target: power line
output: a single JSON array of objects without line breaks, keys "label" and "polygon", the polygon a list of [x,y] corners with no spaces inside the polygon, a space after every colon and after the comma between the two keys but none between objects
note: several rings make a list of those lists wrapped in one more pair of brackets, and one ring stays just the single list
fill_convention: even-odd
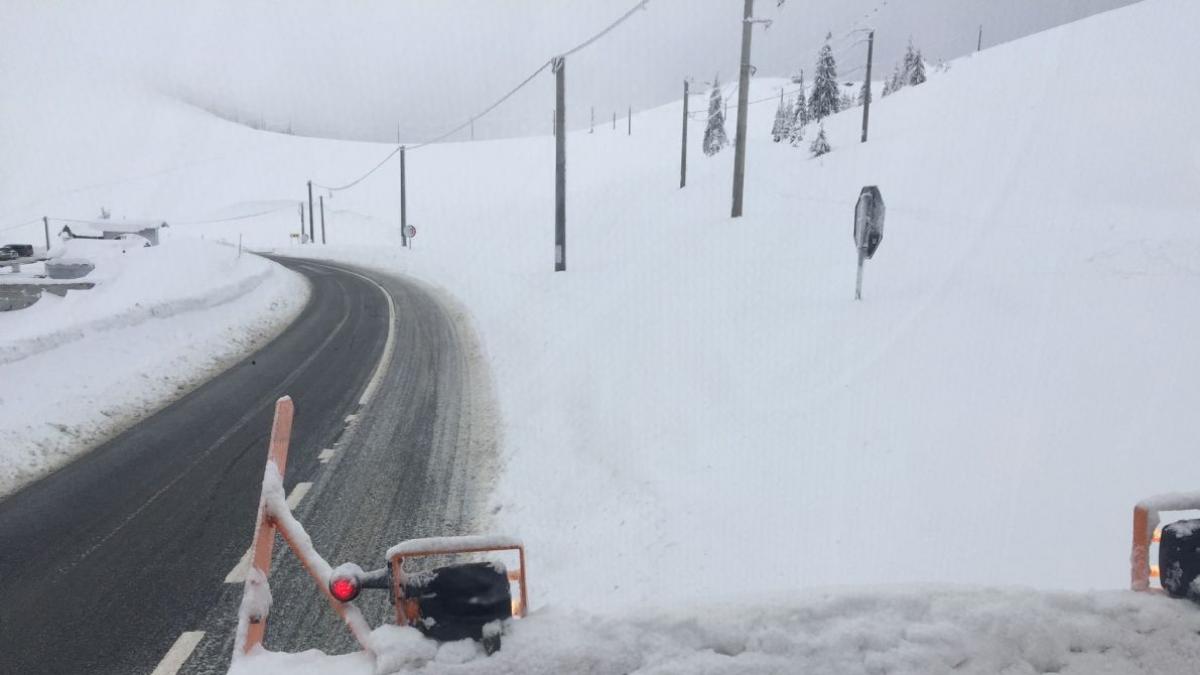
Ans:
[{"label": "power line", "polygon": [[17,229],[31,225],[42,221],[39,217],[31,220],[21,223],[9,226],[4,228],[0,228],[0,232],[5,232]]},{"label": "power line", "polygon": [[282,206],[272,209],[249,214],[218,219],[208,220],[180,221],[167,221],[170,223],[176,225],[214,224],[248,219],[282,211],[286,209],[290,210],[294,208],[294,204],[290,204],[286,206]]},{"label": "power line", "polygon": [[[406,151],[413,151],[429,145],[437,143],[468,127],[474,122],[488,114],[530,83],[536,76],[552,65],[553,57],[542,64],[517,85],[480,112],[470,117],[463,123],[436,137],[406,148]],[[605,28],[555,58],[564,58],[580,51],[606,35],[628,19],[639,10],[644,9],[651,0],[640,0],[634,6]],[[403,145],[398,145],[368,171],[352,181],[338,186],[325,185],[314,181],[312,185],[331,191],[340,191],[353,187],[375,172],[400,152]]]}]

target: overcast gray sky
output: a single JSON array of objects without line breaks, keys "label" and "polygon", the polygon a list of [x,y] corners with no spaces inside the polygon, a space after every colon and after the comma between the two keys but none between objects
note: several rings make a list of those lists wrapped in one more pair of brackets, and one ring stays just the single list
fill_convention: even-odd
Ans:
[{"label": "overcast gray sky", "polygon": [[[298,133],[394,141],[398,122],[406,140],[417,141],[457,125],[513,86],[552,55],[574,45],[624,13],[636,0],[416,0],[393,2],[198,0],[190,2],[143,0],[80,3],[4,0],[0,13],[0,55],[4,67],[44,69],[49,77],[60,71],[103,67],[147,79],[162,88],[278,125],[291,122]],[[863,65],[865,45],[851,46],[857,36],[843,37],[850,29],[869,26],[877,29],[876,68],[888,73],[910,37],[930,61],[950,59],[973,50],[981,23],[985,47],[1133,2],[1129,0],[789,0],[780,8],[774,0],[757,0],[756,15],[776,20],[768,31],[755,30],[753,61],[760,75],[787,75],[802,67],[809,71],[826,33],[832,30],[843,72]],[[629,105],[641,110],[678,97],[684,76],[705,80],[718,73],[725,82],[737,76],[742,0],[650,0],[649,5],[604,39],[570,59],[568,70],[570,124],[585,125],[592,104],[601,120]],[[477,138],[548,132],[554,79],[546,73],[476,127]]]}]

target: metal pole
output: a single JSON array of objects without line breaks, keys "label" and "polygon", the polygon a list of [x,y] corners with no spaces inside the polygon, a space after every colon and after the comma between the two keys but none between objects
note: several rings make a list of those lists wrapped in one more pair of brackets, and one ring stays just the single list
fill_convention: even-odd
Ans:
[{"label": "metal pole", "polygon": [[736,133],[732,208],[731,217],[741,217],[743,212],[743,196],[746,144],[747,116],[752,28],[753,0],[744,0],[744,10],[738,100],[738,115]]},{"label": "metal pole", "polygon": [[590,134],[594,133],[595,117],[594,105],[591,109],[591,120],[590,124],[589,133]]},{"label": "metal pole", "polygon": [[862,249],[859,249],[858,254],[857,274],[855,298],[857,300],[862,300],[862,286],[864,262],[864,254]]},{"label": "metal pole", "polygon": [[614,110],[612,118],[612,129],[615,130],[616,128],[617,113]]},{"label": "metal pole", "polygon": [[323,194],[319,198],[320,218],[322,234],[322,239],[321,239],[323,246],[326,242],[326,237],[325,220],[323,202]]},{"label": "metal pole", "polygon": [[869,33],[868,42],[868,52],[866,68],[865,91],[863,110],[862,129],[861,142],[865,143],[868,138],[869,108],[872,96],[871,89],[871,77],[873,53],[874,30]]},{"label": "metal pole", "polygon": [[307,185],[308,185],[309,226],[309,242],[315,242],[315,236],[313,206],[312,181],[310,180]]},{"label": "metal pole", "polygon": [[979,28],[977,44],[977,52],[981,51],[982,41],[982,25],[980,25]]},{"label": "metal pole", "polygon": [[475,133],[474,120],[473,117],[470,121],[470,140],[475,141]]},{"label": "metal pole", "polygon": [[627,135],[631,135],[632,129],[632,125],[631,121],[632,109],[630,105],[629,107],[627,116],[628,128]]},{"label": "metal pole", "polygon": [[555,186],[555,271],[566,271],[566,177],[565,96],[565,57],[557,57],[554,61],[553,68],[556,78],[556,106],[555,113],[556,157]]},{"label": "metal pole", "polygon": [[683,100],[682,134],[680,176],[680,188],[685,187],[686,183],[688,133],[689,84],[689,82],[685,79],[683,83],[684,87]]},{"label": "metal pole", "polygon": [[48,217],[43,216],[43,219],[46,247],[47,253],[50,248],[50,238],[48,221]]},{"label": "metal pole", "polygon": [[402,246],[409,247],[407,232],[406,188],[406,146],[402,145],[400,149],[400,165],[401,181],[400,204],[401,224]]},{"label": "metal pole", "polygon": [[305,243],[305,217],[304,204],[301,200],[299,209],[300,215],[300,222],[301,226],[300,231],[300,243]]}]

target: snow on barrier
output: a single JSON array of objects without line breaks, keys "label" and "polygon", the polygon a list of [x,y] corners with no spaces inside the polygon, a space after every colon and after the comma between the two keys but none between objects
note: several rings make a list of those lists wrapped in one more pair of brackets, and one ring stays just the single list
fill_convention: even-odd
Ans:
[{"label": "snow on barrier", "polygon": [[[272,602],[269,578],[275,534],[279,533],[362,648],[373,660],[377,656],[371,639],[372,629],[356,606],[351,604],[362,587],[387,588],[391,591],[396,613],[396,624],[402,626],[428,625],[435,616],[425,616],[424,601],[435,596],[408,597],[411,578],[404,568],[405,561],[410,558],[503,551],[516,553],[520,567],[514,571],[493,561],[493,575],[501,573],[500,584],[508,583],[499,615],[524,617],[528,606],[524,546],[520,540],[504,536],[457,536],[407,540],[387,550],[388,568],[365,574],[357,564],[347,563],[335,569],[316,551],[308,534],[292,514],[287,502],[283,483],[294,413],[293,401],[286,396],[277,400],[250,557],[251,565],[244,583],[233,656],[234,660],[261,650]],[[499,649],[500,626],[499,621],[478,627],[483,631],[474,637],[481,639],[488,654]],[[479,598],[468,595],[457,599],[468,605],[478,605]],[[519,584],[519,599],[511,599],[511,586]],[[468,623],[480,613],[473,609],[462,622]],[[374,585],[385,580],[388,586]]]},{"label": "snow on barrier", "polygon": [[1134,508],[1132,549],[1130,558],[1131,570],[1131,589],[1140,592],[1162,592],[1151,587],[1151,579],[1158,577],[1159,569],[1150,563],[1150,546],[1158,542],[1161,535],[1159,529],[1160,513],[1164,511],[1177,511],[1200,510],[1200,493],[1172,493],[1149,498],[1141,501]]},{"label": "snow on barrier", "polygon": [[283,481],[295,407],[290,397],[286,396],[277,400],[252,549],[251,568],[245,580],[234,650],[234,659],[261,646],[271,605],[269,581],[274,535],[277,530],[330,603],[335,612],[341,617],[364,650],[371,652],[369,644],[370,627],[356,606],[338,601],[328,592],[331,566],[316,552],[310,538],[302,526],[293,516],[287,504]]}]

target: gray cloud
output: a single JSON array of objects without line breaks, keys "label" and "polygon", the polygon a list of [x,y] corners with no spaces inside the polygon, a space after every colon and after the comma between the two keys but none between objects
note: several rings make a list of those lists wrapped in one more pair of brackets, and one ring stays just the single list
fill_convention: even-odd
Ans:
[{"label": "gray cloud", "polygon": [[[552,55],[584,39],[625,11],[634,0],[475,0],[396,2],[244,2],[240,0],[56,3],[8,1],[0,11],[0,57],[4,68],[32,68],[45,73],[99,68],[146,79],[164,90],[279,126],[290,122],[299,133],[393,141],[398,126],[405,139],[420,140],[456,125],[508,89]],[[978,26],[983,24],[985,47],[1131,2],[1125,0],[791,0],[779,8],[773,0],[758,0],[757,14],[776,20],[768,31],[755,30],[754,62],[760,75],[785,75],[811,64],[827,30],[834,33],[843,70],[853,70],[865,61],[865,48],[845,31],[869,25],[877,30],[876,59],[883,73],[898,59],[910,36],[930,60],[953,58],[974,50]],[[718,71],[727,82],[736,75],[742,3],[735,0],[651,0],[648,7],[606,38],[570,59],[568,74],[570,124],[586,125],[589,107],[596,106],[600,120],[627,107],[647,108],[677,97],[684,76],[708,79]],[[552,77],[545,75],[477,125],[478,138],[548,132],[552,106]]]}]

